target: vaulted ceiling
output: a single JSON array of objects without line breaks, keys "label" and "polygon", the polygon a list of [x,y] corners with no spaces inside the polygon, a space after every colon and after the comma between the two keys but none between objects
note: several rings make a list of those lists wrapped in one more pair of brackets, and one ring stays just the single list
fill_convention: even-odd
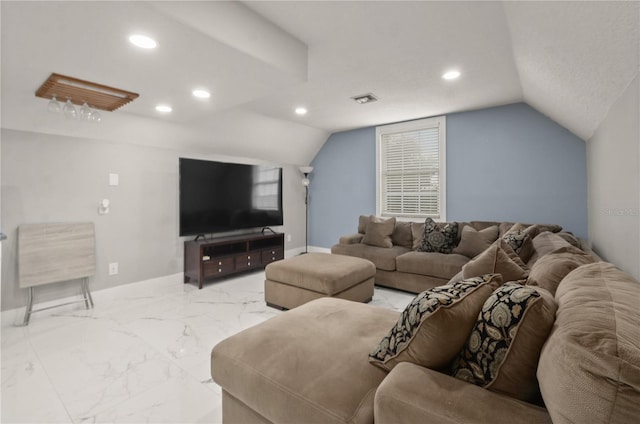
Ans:
[{"label": "vaulted ceiling", "polygon": [[[613,103],[639,73],[639,2],[456,2],[408,1],[180,2],[1,2],[2,34],[2,128],[6,128],[244,157],[283,163],[308,164],[331,132],[523,101],[586,140],[592,136]],[[46,112],[47,100],[35,97],[34,92],[52,71],[139,93],[139,98],[115,112],[104,112],[102,124],[66,120]],[[145,52],[127,43],[128,35],[139,31],[157,39],[158,48]],[[355,103],[351,97],[372,92],[380,101],[362,105]],[[191,96],[192,88],[209,88],[212,98],[202,101]],[[453,82],[441,79],[442,72],[453,68],[461,70],[462,76]],[[160,102],[173,105],[171,114],[159,114],[153,107]],[[308,112],[302,116],[294,114],[295,107],[305,107]]]}]

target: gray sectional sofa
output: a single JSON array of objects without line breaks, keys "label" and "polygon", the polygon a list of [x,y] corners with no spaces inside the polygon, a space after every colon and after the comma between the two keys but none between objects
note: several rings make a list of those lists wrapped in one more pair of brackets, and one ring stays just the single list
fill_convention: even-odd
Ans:
[{"label": "gray sectional sofa", "polygon": [[[472,333],[457,319],[447,324],[444,318],[454,306],[439,309],[425,319],[432,331],[448,324],[447,330],[432,341],[425,332],[412,338],[423,345],[401,358],[397,355],[395,366],[372,362],[372,353],[390,345],[384,341],[401,325],[403,317],[415,317],[411,308],[426,293],[459,289],[454,282],[418,295],[402,314],[380,307],[334,298],[325,298],[314,300],[222,341],[211,352],[211,371],[214,381],[222,386],[223,423],[353,423],[372,424],[435,423],[440,424],[477,423],[633,424],[640,415],[640,283],[614,266],[572,245],[559,234],[545,231],[533,238],[534,249],[526,267],[526,278],[518,283],[508,283],[496,273],[474,278],[492,286],[475,301],[484,302],[480,313],[469,307],[470,294],[457,304],[461,316],[472,314],[475,324]],[[509,349],[492,358],[492,362],[466,376],[455,366],[474,358],[466,353],[488,345],[503,337],[511,339]],[[467,342],[451,365],[432,367],[421,364],[420,355],[441,354],[443,346],[451,347],[447,334],[462,332]],[[511,309],[485,309],[503,296],[507,302],[522,300],[522,292],[537,293],[536,303]],[[472,340],[483,332],[478,323],[500,321],[507,331],[490,333],[491,339],[477,343]],[[512,254],[500,258],[494,253],[503,250],[494,244],[478,257],[489,257],[506,272],[505,264],[517,261]],[[494,380],[489,383],[470,381],[489,371]],[[511,393],[513,388],[538,393],[538,398]],[[504,379],[499,386],[494,378]],[[515,326],[511,319],[521,319]]]},{"label": "gray sectional sofa", "polygon": [[[382,242],[375,245],[363,243],[370,222],[383,221],[378,217],[361,215],[359,220],[357,233],[340,237],[339,243],[331,247],[331,253],[363,258],[372,261],[376,265],[375,285],[394,288],[414,293],[418,293],[429,288],[445,284],[462,271],[462,267],[491,243],[505,235],[514,224],[513,222],[476,221],[458,223],[458,232],[456,246],[451,253],[429,252],[417,252],[424,233],[425,222],[412,222],[396,221],[391,236],[392,247],[381,247]],[[489,243],[462,250],[457,249],[465,233],[465,226],[480,231],[493,227],[497,229],[495,236]],[[559,233],[563,229],[560,225],[536,224],[537,233],[548,232]],[[563,233],[564,237],[576,239],[567,233]],[[522,224],[528,228],[531,224]]]}]

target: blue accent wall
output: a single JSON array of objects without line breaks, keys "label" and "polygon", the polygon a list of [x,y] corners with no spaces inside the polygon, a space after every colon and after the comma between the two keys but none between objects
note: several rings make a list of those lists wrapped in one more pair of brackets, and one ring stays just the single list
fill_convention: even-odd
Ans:
[{"label": "blue accent wall", "polygon": [[[509,105],[447,115],[446,129],[447,159],[447,221],[486,220],[560,224],[567,230],[581,237],[587,238],[587,192],[586,143],[581,139],[524,103]],[[318,153],[313,161],[314,171],[310,192],[309,245],[327,248],[336,243],[341,235],[355,233],[359,214],[375,214],[375,126],[363,129],[333,134]]]},{"label": "blue accent wall", "polygon": [[376,209],[375,180],[375,127],[336,133],[330,136],[312,162],[314,170],[310,176],[309,223],[309,246],[329,247],[336,243],[341,235],[356,233],[359,214],[374,214]]}]

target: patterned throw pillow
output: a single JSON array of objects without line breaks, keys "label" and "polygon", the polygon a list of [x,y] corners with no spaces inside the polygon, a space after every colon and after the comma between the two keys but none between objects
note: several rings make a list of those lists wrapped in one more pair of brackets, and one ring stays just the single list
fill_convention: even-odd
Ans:
[{"label": "patterned throw pillow", "polygon": [[458,222],[446,223],[437,223],[431,218],[427,218],[425,221],[424,235],[421,243],[417,250],[420,252],[436,252],[450,254],[457,243],[458,227]]},{"label": "patterned throw pillow", "polygon": [[519,232],[507,232],[502,238],[518,255],[524,262],[528,261],[532,255],[534,251],[533,241],[529,235]]},{"label": "patterned throw pillow", "polygon": [[369,361],[375,365],[389,371],[400,362],[410,362],[434,369],[446,367],[460,351],[469,336],[484,301],[502,282],[502,277],[498,274],[489,274],[430,289],[421,293],[405,308],[396,324],[369,355]]},{"label": "patterned throw pillow", "polygon": [[536,373],[540,351],[552,328],[557,307],[552,295],[546,290],[522,285],[514,282],[508,282],[499,288],[485,301],[476,323],[466,344],[452,365],[452,375],[467,382],[526,401],[534,400],[538,392]]}]

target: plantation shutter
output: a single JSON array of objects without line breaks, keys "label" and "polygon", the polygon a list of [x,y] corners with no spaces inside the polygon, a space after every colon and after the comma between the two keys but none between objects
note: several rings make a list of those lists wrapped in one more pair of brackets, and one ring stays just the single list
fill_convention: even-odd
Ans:
[{"label": "plantation shutter", "polygon": [[381,196],[381,211],[383,215],[414,217],[424,217],[441,218],[440,181],[440,124],[434,126],[413,130],[382,134],[380,140],[381,166],[380,170]]}]

